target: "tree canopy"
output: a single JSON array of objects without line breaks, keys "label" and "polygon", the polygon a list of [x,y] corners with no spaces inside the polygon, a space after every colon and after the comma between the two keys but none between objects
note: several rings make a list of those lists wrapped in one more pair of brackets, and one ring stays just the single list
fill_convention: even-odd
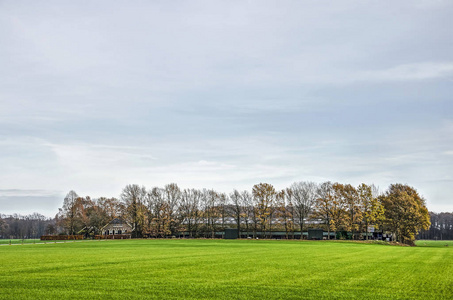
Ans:
[{"label": "tree canopy", "polygon": [[387,229],[395,234],[397,241],[408,244],[413,244],[415,237],[420,230],[425,230],[429,229],[430,223],[430,216],[425,204],[425,200],[421,197],[415,189],[409,186],[400,184],[392,184],[384,195],[379,198],[384,208],[384,213],[385,219],[384,223]]},{"label": "tree canopy", "polygon": [[411,245],[419,231],[429,229],[430,217],[424,200],[413,187],[393,183],[385,193],[379,194],[378,189],[373,185],[362,184],[357,187],[351,185],[328,181],[320,184],[309,182],[297,182],[284,189],[278,191],[270,183],[262,183],[254,185],[251,192],[235,190],[229,195],[210,189],[187,189],[181,190],[177,184],[171,183],[162,188],[154,187],[149,190],[136,184],[128,185],[121,191],[120,200],[102,197],[98,199],[78,196],[73,190],[69,192],[57,217],[57,225],[67,234],[77,233],[85,228],[91,230],[92,234],[100,234],[100,228],[115,217],[119,216],[130,223],[133,228],[132,237],[162,237],[173,236],[183,232],[192,237],[215,237],[217,232],[222,231],[226,228],[236,228],[239,234],[243,231],[252,232],[253,236],[271,237],[274,230],[284,231],[287,238],[294,237],[296,232],[301,232],[310,227],[321,227],[329,233],[335,231],[338,238],[366,239],[370,236],[369,227],[393,234],[393,239]]}]

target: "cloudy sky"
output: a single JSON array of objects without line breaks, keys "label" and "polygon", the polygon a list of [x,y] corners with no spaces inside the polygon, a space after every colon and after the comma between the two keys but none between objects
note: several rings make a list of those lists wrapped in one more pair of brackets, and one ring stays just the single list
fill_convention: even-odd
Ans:
[{"label": "cloudy sky", "polygon": [[392,183],[404,183],[414,187],[426,198],[429,209],[437,212],[453,210],[453,2],[432,0],[414,1],[69,1],[0,1],[0,214],[40,212],[52,217],[61,206],[65,194],[73,188],[79,195],[118,197],[125,184],[137,183],[149,188],[175,182],[182,188],[214,188],[223,192],[250,188],[256,183],[267,182],[282,189],[296,181],[335,181],[354,184],[374,183],[384,190]]}]

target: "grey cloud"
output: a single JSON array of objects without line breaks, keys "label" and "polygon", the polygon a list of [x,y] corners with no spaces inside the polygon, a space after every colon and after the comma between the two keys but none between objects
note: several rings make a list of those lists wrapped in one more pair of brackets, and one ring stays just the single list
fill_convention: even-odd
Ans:
[{"label": "grey cloud", "polygon": [[[78,193],[94,196],[117,196],[124,184],[140,182],[147,186],[164,184],[171,181],[194,187],[212,186],[224,190],[249,187],[256,181],[270,181],[280,187],[297,180],[330,180],[355,183],[360,181],[375,182],[384,188],[393,181],[419,185],[432,206],[453,210],[447,199],[448,184],[429,185],[426,179],[445,180],[452,165],[451,154],[453,50],[450,21],[453,6],[450,1],[422,1],[382,2],[342,1],[328,4],[320,2],[242,1],[218,2],[197,1],[172,3],[165,1],[127,3],[119,1],[48,2],[44,3],[3,1],[0,5],[0,37],[6,46],[0,48],[0,139],[0,189],[57,190],[67,191],[74,188]],[[40,207],[40,203],[54,203],[50,198],[33,202],[20,197],[30,196],[7,194],[33,207]]]}]

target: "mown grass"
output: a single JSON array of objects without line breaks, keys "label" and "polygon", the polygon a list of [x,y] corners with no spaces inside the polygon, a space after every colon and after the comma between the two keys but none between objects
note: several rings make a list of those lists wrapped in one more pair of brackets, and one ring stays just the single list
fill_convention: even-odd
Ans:
[{"label": "mown grass", "polygon": [[123,240],[119,241],[96,241],[73,243],[0,246],[0,261],[2,270],[0,276],[0,299],[140,299],[145,298],[168,299],[393,299],[453,299],[453,247],[404,247],[370,244],[321,241],[214,240]]},{"label": "mown grass", "polygon": [[418,247],[453,247],[453,240],[419,240],[415,242]]}]

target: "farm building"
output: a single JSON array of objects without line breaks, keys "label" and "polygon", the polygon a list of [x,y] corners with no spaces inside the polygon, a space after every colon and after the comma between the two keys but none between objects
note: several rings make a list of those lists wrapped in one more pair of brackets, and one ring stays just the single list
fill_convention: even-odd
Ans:
[{"label": "farm building", "polygon": [[[258,231],[254,233],[251,231],[247,232],[241,231],[239,237],[237,234],[237,229],[225,229],[225,231],[217,231],[213,233],[211,232],[206,232],[198,237],[234,239],[237,238],[245,239],[250,238],[282,239],[313,239],[313,237],[309,237],[306,231],[302,233],[302,235],[300,231],[286,233],[285,231],[280,231],[264,232]],[[191,238],[190,232],[181,232],[179,235],[180,238]],[[328,232],[320,231],[321,236],[316,239],[328,239]],[[330,239],[335,239],[335,232],[330,232]]]},{"label": "farm building", "polygon": [[324,233],[323,229],[308,229],[308,239],[312,240],[313,239],[320,240],[324,239]]},{"label": "farm building", "polygon": [[114,235],[121,235],[123,236],[128,235],[130,236],[132,232],[133,228],[129,223],[120,218],[115,218],[111,221],[101,229],[101,231],[105,236]]}]

